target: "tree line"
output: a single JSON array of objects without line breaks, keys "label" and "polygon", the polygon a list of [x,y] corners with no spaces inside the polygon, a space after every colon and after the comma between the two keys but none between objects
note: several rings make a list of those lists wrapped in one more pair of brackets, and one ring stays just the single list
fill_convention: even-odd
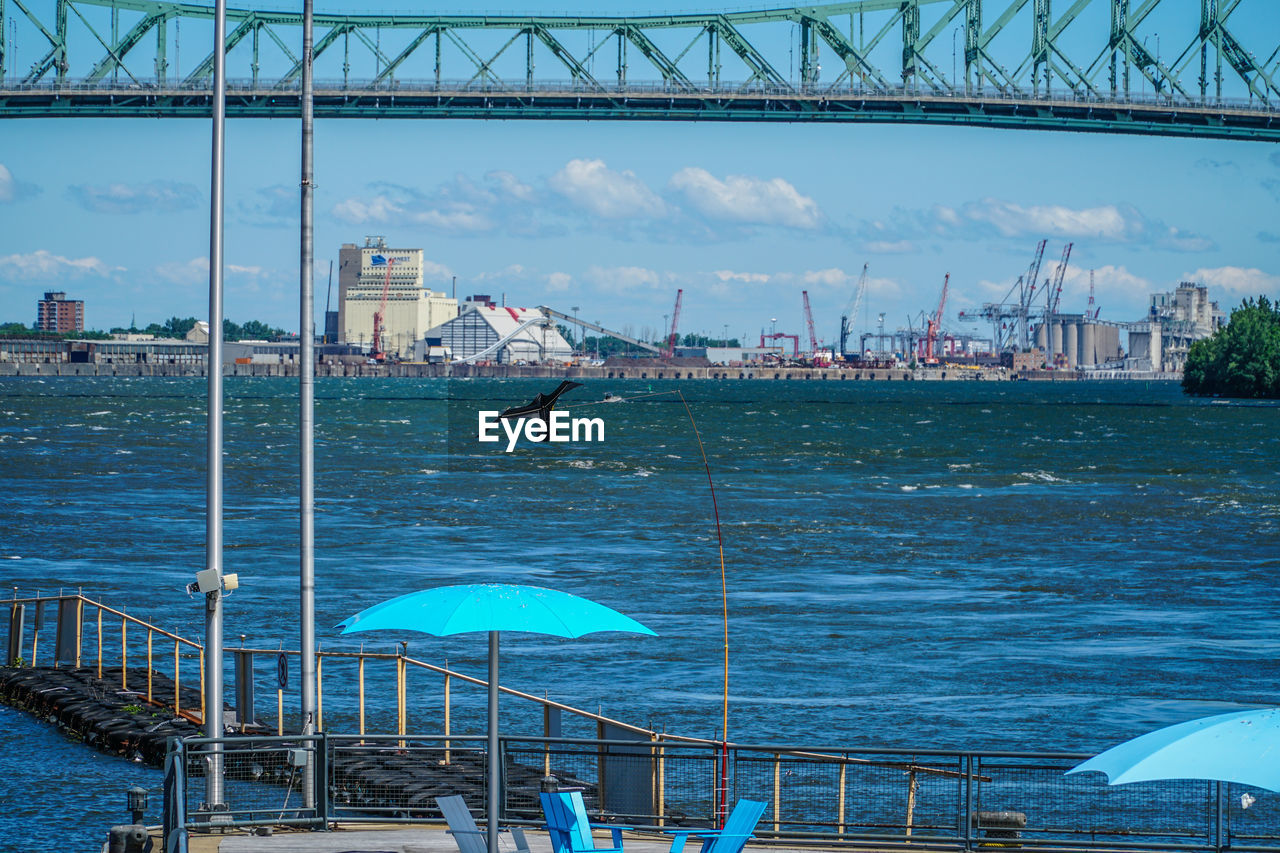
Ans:
[{"label": "tree line", "polygon": [[1280,304],[1273,303],[1264,295],[1255,300],[1247,299],[1231,313],[1229,322],[1210,337],[1192,343],[1184,368],[1182,386],[1187,393],[1203,396],[1280,399]]},{"label": "tree line", "polygon": [[[557,328],[561,335],[575,350],[592,355],[598,352],[600,357],[639,355],[652,355],[647,351],[641,350],[621,340],[608,336],[585,335],[580,344],[575,340],[574,330],[564,324],[558,324]],[[695,333],[688,333],[679,337],[676,345],[683,347],[739,347],[739,339],[717,339]],[[664,338],[658,338],[650,342],[661,349],[668,341]],[[624,329],[623,334],[630,333]]]},{"label": "tree line", "polygon": [[[0,323],[0,336],[11,337],[32,337],[66,339],[109,340],[115,334],[144,334],[159,338],[183,339],[195,326],[198,321],[195,317],[180,318],[175,316],[162,323],[153,322],[140,329],[135,324],[128,327],[113,327],[107,332],[96,330],[87,330],[82,332],[58,333],[37,330],[34,325],[28,325],[18,322]],[[251,320],[242,324],[223,318],[223,341],[296,339],[296,335],[258,320]]]}]

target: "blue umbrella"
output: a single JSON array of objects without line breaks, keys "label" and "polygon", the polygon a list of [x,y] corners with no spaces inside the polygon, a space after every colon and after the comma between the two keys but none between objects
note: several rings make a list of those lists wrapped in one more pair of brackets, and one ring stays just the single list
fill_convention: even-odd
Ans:
[{"label": "blue umbrella", "polygon": [[1280,792],[1280,709],[1270,709],[1236,712],[1193,720],[1154,731],[1113,747],[1071,769],[1068,773],[1103,772],[1111,785],[1145,781],[1173,779],[1201,779],[1234,782]]},{"label": "blue umbrella", "polygon": [[566,593],[539,587],[502,584],[474,584],[433,588],[403,595],[373,606],[341,621],[342,634],[372,630],[414,630],[439,636],[482,631],[489,633],[488,666],[488,743],[489,765],[487,819],[488,853],[497,853],[497,828],[500,768],[496,763],[498,756],[498,690],[499,632],[504,630],[536,633],[575,638],[594,632],[616,631],[654,635],[653,631],[627,616],[595,602]]}]

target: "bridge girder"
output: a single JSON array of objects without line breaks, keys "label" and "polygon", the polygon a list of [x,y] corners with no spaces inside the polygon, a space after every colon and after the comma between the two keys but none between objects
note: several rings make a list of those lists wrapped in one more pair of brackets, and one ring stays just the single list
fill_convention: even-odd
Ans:
[{"label": "bridge girder", "polygon": [[[827,5],[739,12],[648,16],[315,15],[317,80],[340,76],[344,103],[381,103],[389,115],[473,116],[476,107],[426,107],[424,98],[443,104],[469,103],[465,89],[482,88],[512,117],[566,117],[561,91],[588,93],[578,117],[600,118],[600,101],[634,104],[650,93],[704,102],[697,118],[733,116],[742,120],[771,120],[773,113],[841,115],[847,120],[873,120],[884,111],[854,104],[897,100],[897,114],[928,122],[990,124],[996,98],[1020,102],[1018,126],[1039,126],[1030,114],[1062,117],[1086,102],[1091,116],[1132,107],[1164,113],[1153,132],[1224,136],[1248,124],[1256,138],[1271,138],[1280,103],[1280,45],[1280,26],[1258,27],[1258,19],[1277,21],[1274,0],[1198,0],[1128,0],[1073,0],[1055,18],[1050,0],[852,0]],[[183,115],[209,91],[213,52],[202,45],[195,64],[184,74],[179,64],[182,22],[206,45],[213,7],[165,0],[0,0],[0,112],[0,116],[60,115],[58,103],[76,104],[94,115],[131,115],[140,96],[152,114]],[[300,73],[301,14],[241,8],[228,10],[228,74],[251,79],[240,108],[229,106],[229,114],[283,115]],[[767,92],[769,107],[724,109],[723,97]],[[628,107],[613,109],[614,117],[663,117],[657,109]],[[950,97],[956,110],[912,107],[914,100]],[[1108,118],[1071,120],[1072,129],[1110,130]],[[1168,51],[1147,22],[1159,9]],[[15,41],[31,64],[18,81]],[[337,107],[317,106],[317,116],[344,113]],[[1151,94],[1133,92],[1133,71]],[[952,29],[950,71],[946,57],[946,30]],[[823,51],[839,60],[823,69]],[[6,2],[21,14],[6,19]],[[1169,32],[1174,13],[1182,29]],[[697,67],[705,47],[706,72]]]}]

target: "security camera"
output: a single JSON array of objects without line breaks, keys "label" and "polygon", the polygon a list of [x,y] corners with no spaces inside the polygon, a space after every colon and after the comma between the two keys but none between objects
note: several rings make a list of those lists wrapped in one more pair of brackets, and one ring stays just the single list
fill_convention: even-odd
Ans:
[{"label": "security camera", "polygon": [[196,578],[195,585],[198,591],[206,594],[217,590],[221,587],[219,573],[217,569],[206,569],[196,573]]}]

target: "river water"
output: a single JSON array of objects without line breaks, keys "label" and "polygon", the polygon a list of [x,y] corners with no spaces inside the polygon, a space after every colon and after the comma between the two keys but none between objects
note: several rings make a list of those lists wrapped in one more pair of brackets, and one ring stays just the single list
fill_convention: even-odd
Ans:
[{"label": "river water", "polygon": [[[502,580],[552,587],[599,600],[651,626],[659,638],[605,634],[571,641],[517,634],[503,639],[504,684],[632,722],[702,737],[719,733],[722,638],[720,580],[712,506],[696,435],[676,389],[684,394],[707,453],[723,529],[729,609],[730,735],[734,740],[817,745],[1096,750],[1155,727],[1210,713],[1275,701],[1280,663],[1280,407],[1186,399],[1174,383],[932,383],[804,381],[590,382],[563,398],[566,412],[604,420],[604,442],[481,447],[473,441],[475,407],[501,409],[555,386],[546,380],[334,380],[316,387],[316,555],[318,638],[325,650],[358,647],[331,626],[361,608],[403,592],[443,584]],[[64,378],[0,381],[0,582],[25,594],[76,588],[196,640],[203,634],[202,608],[181,589],[204,564],[205,387],[200,380]],[[225,571],[239,572],[242,588],[226,600],[227,645],[297,646],[297,382],[230,378],[226,384]],[[30,815],[44,815],[45,839],[98,839],[123,815],[123,789],[140,778],[159,800],[159,773],[69,743],[23,713],[0,711],[0,833],[28,832]],[[405,638],[413,655],[483,676],[482,637],[363,636],[367,648],[390,651]],[[460,696],[460,726],[478,718],[482,696]],[[330,731],[350,722],[333,696]],[[67,774],[85,804],[68,805]],[[410,728],[433,728],[423,711]],[[631,400],[600,404],[606,392]]]}]

